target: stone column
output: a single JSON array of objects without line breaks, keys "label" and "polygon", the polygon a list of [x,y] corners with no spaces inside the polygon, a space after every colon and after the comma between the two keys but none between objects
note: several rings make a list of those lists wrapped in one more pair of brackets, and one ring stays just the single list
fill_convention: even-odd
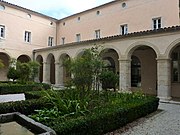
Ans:
[{"label": "stone column", "polygon": [[43,83],[51,84],[50,83],[50,64],[46,62],[43,62]]},{"label": "stone column", "polygon": [[130,68],[131,64],[131,60],[124,59],[120,59],[119,62],[119,66],[120,64],[119,69],[120,67],[119,72],[119,78],[120,76],[119,81],[119,87],[121,91],[128,91],[131,87],[131,66]]},{"label": "stone column", "polygon": [[55,62],[55,85],[59,86],[63,86],[63,67],[59,62]]},{"label": "stone column", "polygon": [[158,76],[157,74],[158,80],[158,96],[160,99],[161,100],[170,100],[171,98],[171,60],[169,59],[164,59],[158,58],[157,61],[157,72]]}]

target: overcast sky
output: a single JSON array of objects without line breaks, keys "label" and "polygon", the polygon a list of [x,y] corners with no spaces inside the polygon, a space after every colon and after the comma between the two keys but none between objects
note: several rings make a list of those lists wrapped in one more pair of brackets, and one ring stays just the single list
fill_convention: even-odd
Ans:
[{"label": "overcast sky", "polygon": [[76,13],[92,8],[97,6],[100,5],[104,4],[108,2],[112,1],[114,0],[3,0],[10,3],[24,7],[31,10],[36,11],[55,18],[60,19]]}]

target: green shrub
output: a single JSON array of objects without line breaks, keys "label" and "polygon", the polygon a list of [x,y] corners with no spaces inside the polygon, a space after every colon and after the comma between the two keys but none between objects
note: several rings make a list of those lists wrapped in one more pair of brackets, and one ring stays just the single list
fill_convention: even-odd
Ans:
[{"label": "green shrub", "polygon": [[[41,110],[38,115],[36,115],[35,119],[41,119],[41,122],[46,125],[49,126],[55,130],[57,134],[64,135],[82,135],[86,134],[91,135],[98,135],[106,133],[114,130],[122,126],[126,125],[126,124],[135,120],[138,118],[145,116],[157,110],[159,99],[155,97],[146,96],[144,95],[140,92],[129,94],[131,93],[122,94],[121,92],[120,94],[115,92],[104,92],[98,96],[90,96],[91,100],[97,100],[97,102],[95,102],[95,106],[91,108],[89,113],[75,117],[65,117],[61,113],[62,117],[60,115],[56,116],[56,119],[52,118],[51,120],[45,119],[46,117],[45,113],[49,114],[47,116],[49,119],[50,115],[58,114],[58,111],[54,111],[53,109],[49,110]],[[60,95],[65,97],[67,91],[62,91],[64,92],[59,92]],[[67,98],[69,99],[73,99],[76,97],[71,97],[71,96],[67,94]],[[108,96],[108,100],[106,99]],[[72,92],[73,94],[73,91],[69,91]],[[89,104],[90,106],[90,101]]]},{"label": "green shrub", "polygon": [[0,94],[10,94],[23,93],[29,91],[36,91],[44,89],[45,90],[50,89],[50,85],[41,83],[26,84],[10,83],[0,83]]},{"label": "green shrub", "polygon": [[37,99],[39,100],[35,99],[31,100],[19,101],[14,102],[0,103],[0,114],[15,112],[20,112],[27,115],[28,114],[30,114],[34,112],[34,110],[45,108],[49,108],[52,107],[48,100],[46,100],[42,98],[41,99]]}]

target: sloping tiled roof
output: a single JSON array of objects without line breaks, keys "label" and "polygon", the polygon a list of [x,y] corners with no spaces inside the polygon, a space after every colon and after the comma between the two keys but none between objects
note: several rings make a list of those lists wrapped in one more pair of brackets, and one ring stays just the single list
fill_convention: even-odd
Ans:
[{"label": "sloping tiled roof", "polygon": [[161,34],[165,33],[176,32],[180,31],[180,26],[173,26],[171,27],[167,27],[155,30],[149,30],[137,32],[129,33],[125,35],[119,35],[109,36],[97,39],[87,40],[82,41],[78,42],[68,43],[69,44],[60,45],[49,47],[44,48],[40,49],[37,49],[32,52],[45,51],[51,49],[55,49],[62,48],[75,45],[87,44],[103,41],[107,41],[121,39],[129,38],[134,37],[146,36],[150,35]]},{"label": "sloping tiled roof", "polygon": [[10,3],[3,0],[0,0],[0,5],[2,2],[3,5],[15,8],[19,10],[29,12],[27,13],[35,14],[42,17],[50,19],[57,21],[57,19],[46,15],[40,13],[26,8],[13,4]]}]

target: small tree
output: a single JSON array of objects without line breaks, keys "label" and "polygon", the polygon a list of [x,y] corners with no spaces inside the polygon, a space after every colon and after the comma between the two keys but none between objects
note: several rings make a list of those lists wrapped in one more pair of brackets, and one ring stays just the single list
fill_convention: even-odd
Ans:
[{"label": "small tree", "polygon": [[83,54],[81,57],[77,57],[76,59],[69,61],[67,62],[69,63],[65,63],[65,65],[70,71],[73,75],[73,76],[72,80],[75,86],[79,89],[83,91],[94,89],[99,90],[99,85],[100,79],[99,81],[99,76],[102,70],[103,64],[103,62],[100,56],[100,47],[99,47],[96,46],[89,49],[85,49]]},{"label": "small tree", "polygon": [[99,76],[102,83],[102,88],[106,90],[106,92],[108,88],[113,88],[115,92],[116,88],[117,84],[118,84],[119,78],[117,74],[116,74],[112,71],[107,70],[103,70],[103,72],[99,75],[101,76]]},{"label": "small tree", "polygon": [[28,63],[25,63],[17,62],[17,64],[16,69],[19,75],[19,78],[22,83],[27,82],[25,81],[29,81],[30,71],[31,73],[30,66],[29,67]]},{"label": "small tree", "polygon": [[8,74],[7,72],[7,77],[8,79],[12,79],[13,81],[13,82],[20,77],[19,76],[19,75],[16,69],[14,68],[16,67],[9,67]]},{"label": "small tree", "polygon": [[28,62],[28,64],[30,68],[30,76],[29,77],[31,81],[34,81],[37,76],[38,76],[40,64],[36,61],[32,61]]}]

